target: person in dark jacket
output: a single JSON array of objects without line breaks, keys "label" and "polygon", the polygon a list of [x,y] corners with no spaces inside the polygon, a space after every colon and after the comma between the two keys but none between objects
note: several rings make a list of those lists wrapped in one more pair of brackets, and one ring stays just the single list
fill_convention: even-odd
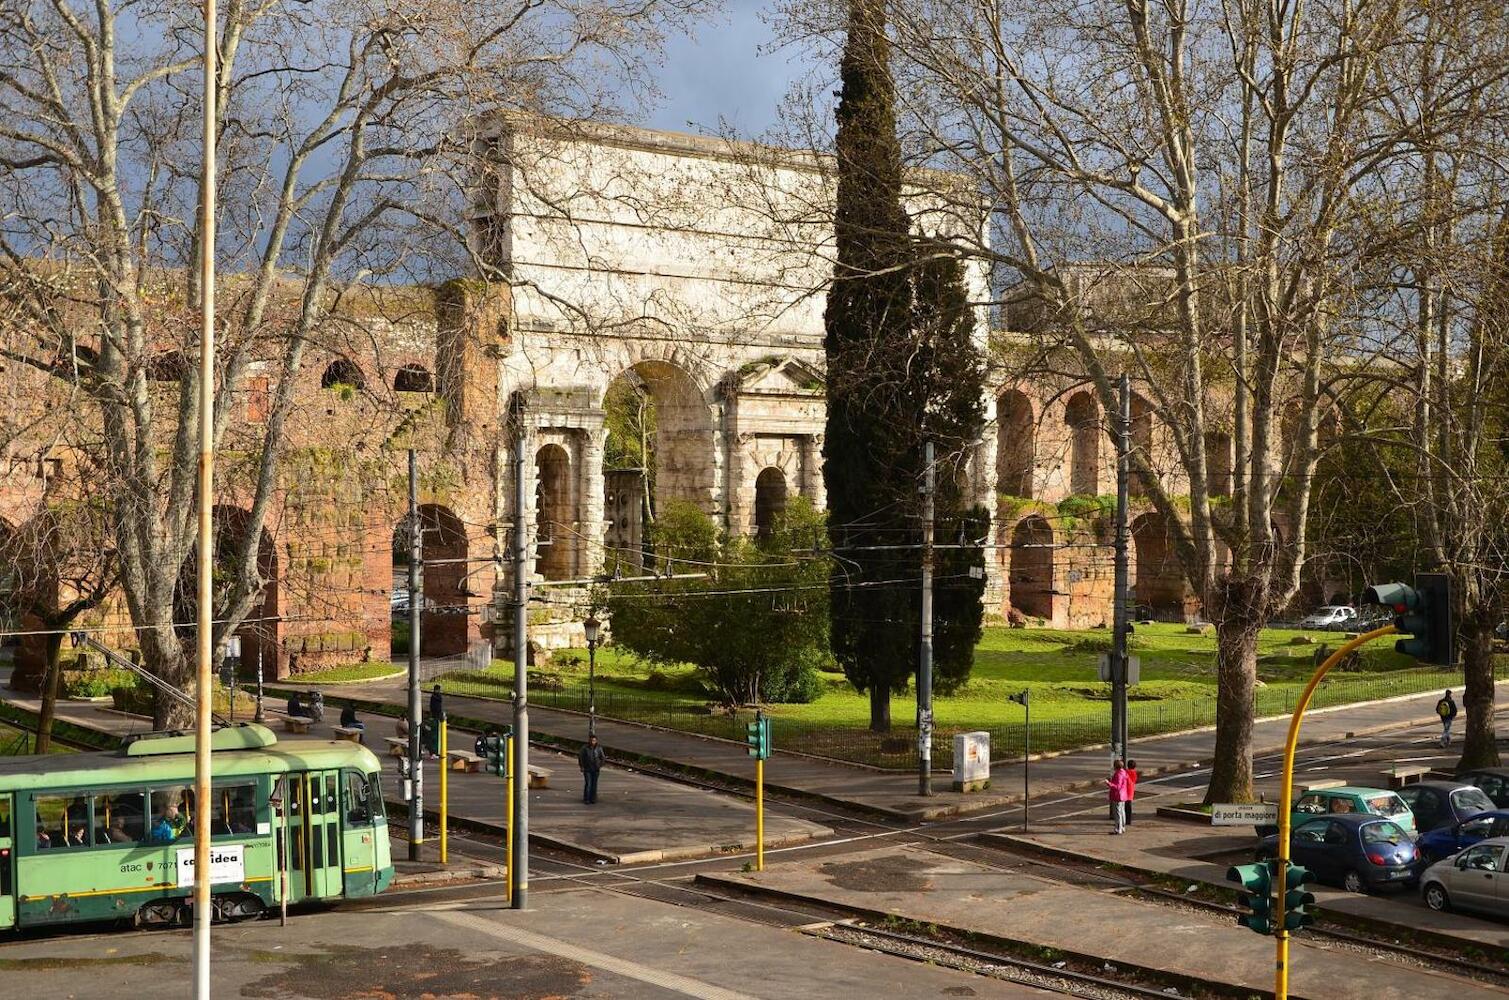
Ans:
[{"label": "person in dark jacket", "polygon": [[438,721],[445,717],[443,701],[442,689],[440,684],[435,684],[432,689],[429,701],[429,710],[428,714],[429,718]]},{"label": "person in dark jacket", "polygon": [[1450,746],[1452,724],[1458,713],[1458,708],[1453,698],[1452,691],[1448,688],[1444,694],[1443,698],[1438,701],[1436,708],[1437,715],[1441,720],[1443,727],[1439,745],[1444,748]]},{"label": "person in dark jacket", "polygon": [[584,787],[583,800],[585,804],[596,804],[599,774],[604,764],[605,756],[596,736],[592,735],[580,751],[578,757],[579,765],[584,777]]}]

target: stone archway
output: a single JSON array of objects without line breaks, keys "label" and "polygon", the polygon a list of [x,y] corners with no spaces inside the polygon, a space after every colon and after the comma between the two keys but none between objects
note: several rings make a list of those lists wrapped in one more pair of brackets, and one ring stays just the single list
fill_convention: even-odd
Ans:
[{"label": "stone archway", "polygon": [[[1156,469],[1154,450],[1154,417],[1152,404],[1139,393],[1133,392],[1131,400],[1129,436],[1131,449],[1150,467]],[[1146,496],[1149,492],[1148,479],[1136,471],[1136,465],[1132,464],[1133,472],[1129,479],[1129,492],[1135,496]]]},{"label": "stone archway", "polygon": [[756,538],[763,539],[769,537],[779,519],[785,512],[788,489],[785,475],[780,468],[768,467],[761,471],[756,481],[754,514]]},{"label": "stone archway", "polygon": [[1019,521],[1012,530],[1008,601],[1012,608],[1025,616],[1040,618],[1052,623],[1054,616],[1054,537],[1052,527],[1045,518],[1037,514],[1030,514]]},{"label": "stone archway", "polygon": [[1101,414],[1099,406],[1090,390],[1082,390],[1069,397],[1065,409],[1065,423],[1069,433],[1068,477],[1070,492],[1077,495],[1095,495],[1099,493],[1100,473]]},{"label": "stone archway", "polygon": [[419,508],[423,558],[420,651],[421,656],[436,657],[459,655],[466,651],[468,628],[468,543],[464,525],[457,515],[447,507],[439,504],[423,504]]},{"label": "stone archway", "polygon": [[1187,586],[1182,567],[1178,559],[1167,519],[1159,512],[1148,512],[1136,518],[1131,525],[1135,554],[1135,604],[1159,620],[1178,621],[1184,618]]},{"label": "stone archway", "polygon": [[1026,394],[1018,390],[1009,390],[1000,396],[997,402],[997,492],[1011,496],[1027,498],[1033,497],[1033,477],[1035,461],[1035,425],[1032,404]]},{"label": "stone archway", "polygon": [[570,454],[560,444],[548,444],[536,451],[535,463],[537,472],[536,505],[537,570],[545,580],[569,580],[575,572],[576,526],[578,519],[575,515]]}]

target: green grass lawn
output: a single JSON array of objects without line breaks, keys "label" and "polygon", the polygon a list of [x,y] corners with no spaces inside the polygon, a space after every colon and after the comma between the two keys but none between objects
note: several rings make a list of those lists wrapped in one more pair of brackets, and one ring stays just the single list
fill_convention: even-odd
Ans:
[{"label": "green grass lawn", "polygon": [[[30,753],[34,744],[34,734],[17,729],[9,725],[0,723],[0,756],[5,756]],[[50,749],[50,753],[66,753],[73,751],[60,745],[54,741]]]},{"label": "green grass lawn", "polygon": [[403,673],[405,668],[391,662],[383,661],[368,661],[338,666],[319,671],[303,672],[286,679],[283,683],[312,684],[364,681],[383,678]]},{"label": "green grass lawn", "polygon": [[[948,767],[952,732],[990,729],[997,757],[1021,752],[1023,710],[1006,697],[1025,688],[1031,691],[1034,752],[1102,742],[1109,727],[1109,685],[1097,680],[1097,653],[1109,648],[1110,631],[991,628],[985,630],[970,681],[959,691],[935,699],[936,739],[934,757]],[[1216,692],[1214,634],[1193,635],[1177,624],[1138,625],[1130,649],[1141,661],[1141,682],[1132,689],[1128,723],[1133,736],[1172,731],[1213,723]],[[597,703],[599,714],[742,740],[744,719],[713,707],[692,666],[652,666],[609,647],[597,652]],[[854,691],[840,673],[823,673],[824,692],[811,703],[765,706],[774,720],[776,739],[815,752],[897,767],[915,758],[914,738],[904,731],[912,726],[916,704],[910,692],[892,698],[892,717],[898,732],[888,739],[868,732],[868,697]],[[1355,670],[1333,672],[1312,703],[1317,707],[1433,690],[1460,683],[1460,672],[1423,670],[1382,642],[1364,651]],[[1344,640],[1342,634],[1271,629],[1260,638],[1258,710],[1262,716],[1290,712],[1314,666],[1318,642],[1334,648]],[[545,668],[532,671],[531,700],[543,706],[586,710],[588,676],[585,650],[559,652]],[[489,670],[448,674],[441,680],[446,690],[456,693],[508,698],[513,688],[513,664],[496,661]],[[1297,636],[1313,636],[1317,644],[1294,644]]]}]

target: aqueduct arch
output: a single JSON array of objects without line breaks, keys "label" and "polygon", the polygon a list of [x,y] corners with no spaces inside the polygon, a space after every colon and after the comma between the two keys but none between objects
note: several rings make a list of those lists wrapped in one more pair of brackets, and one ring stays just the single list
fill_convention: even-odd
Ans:
[{"label": "aqueduct arch", "polygon": [[1051,525],[1041,514],[1029,514],[1016,524],[1012,532],[1008,599],[1012,608],[1024,615],[1052,621],[1054,617],[1054,534]]},{"label": "aqueduct arch", "polygon": [[1175,621],[1182,620],[1185,610],[1185,597],[1188,589],[1182,566],[1177,556],[1170,524],[1163,514],[1155,511],[1142,514],[1132,521],[1131,527],[1135,553],[1135,590],[1136,604],[1149,610],[1155,619]]},{"label": "aqueduct arch", "polygon": [[1030,498],[1034,496],[1033,485],[1036,446],[1033,406],[1027,395],[1020,390],[1012,389],[999,396],[997,407],[997,492],[1011,496]]},{"label": "aqueduct arch", "polygon": [[1065,422],[1070,434],[1069,462],[1070,494],[1094,495],[1099,493],[1100,477],[1100,445],[1102,436],[1100,408],[1090,390],[1082,390],[1070,396],[1065,407]]}]

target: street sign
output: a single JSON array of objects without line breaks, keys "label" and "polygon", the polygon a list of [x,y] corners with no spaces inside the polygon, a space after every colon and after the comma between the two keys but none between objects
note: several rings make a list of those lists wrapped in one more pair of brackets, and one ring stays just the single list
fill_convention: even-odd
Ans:
[{"label": "street sign", "polygon": [[1211,825],[1216,826],[1237,826],[1276,825],[1278,821],[1278,803],[1235,803],[1233,804],[1213,804],[1211,808]]},{"label": "street sign", "polygon": [[[1135,686],[1140,683],[1140,658],[1136,656],[1127,656],[1127,686]],[[1110,653],[1100,653],[1098,661],[1098,669],[1099,679],[1104,682],[1110,682],[1114,679],[1112,674]]]}]

